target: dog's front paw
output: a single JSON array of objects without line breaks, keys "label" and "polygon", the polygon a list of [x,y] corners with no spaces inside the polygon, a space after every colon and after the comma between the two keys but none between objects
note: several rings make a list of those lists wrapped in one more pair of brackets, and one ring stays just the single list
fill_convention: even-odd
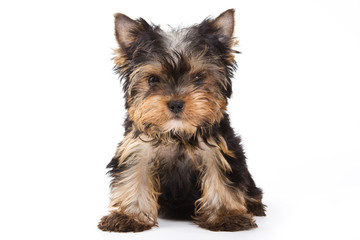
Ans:
[{"label": "dog's front paw", "polygon": [[206,229],[213,231],[235,231],[248,230],[252,228],[256,228],[257,226],[254,220],[251,215],[247,214],[243,214],[239,215],[229,215],[219,216],[214,219],[203,216],[195,218],[195,223],[199,226]]},{"label": "dog's front paw", "polygon": [[150,229],[154,224],[142,222],[120,213],[113,212],[108,215],[103,217],[102,217],[98,225],[98,228],[104,231],[117,232],[139,232]]}]

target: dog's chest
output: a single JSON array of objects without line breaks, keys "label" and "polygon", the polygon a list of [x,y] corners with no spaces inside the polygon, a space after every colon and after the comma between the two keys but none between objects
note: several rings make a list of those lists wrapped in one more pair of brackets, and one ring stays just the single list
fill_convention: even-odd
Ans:
[{"label": "dog's chest", "polygon": [[197,193],[198,185],[198,180],[199,174],[195,162],[189,155],[184,147],[180,145],[174,144],[172,145],[165,146],[158,150],[157,158],[158,162],[158,173],[160,181],[160,186],[163,197],[168,198],[175,200],[181,201],[186,199],[193,195],[195,190]]},{"label": "dog's chest", "polygon": [[191,158],[183,145],[173,143],[175,144],[171,144],[160,146],[157,150],[156,159],[160,168],[158,170],[161,175],[168,175],[169,172],[185,172],[194,171],[196,168],[194,159]]}]

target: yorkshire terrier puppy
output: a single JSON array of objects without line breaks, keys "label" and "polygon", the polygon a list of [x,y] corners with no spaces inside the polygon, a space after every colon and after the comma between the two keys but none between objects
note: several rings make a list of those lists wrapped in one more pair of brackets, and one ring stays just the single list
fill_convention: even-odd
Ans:
[{"label": "yorkshire terrier puppy", "polygon": [[234,231],[251,229],[257,226],[252,216],[265,216],[265,208],[262,202],[262,190],[256,186],[248,170],[244,153],[238,137],[230,126],[227,110],[227,103],[232,93],[231,79],[236,66],[234,55],[236,51],[232,49],[237,42],[233,37],[234,25],[234,9],[229,9],[214,19],[207,18],[202,23],[186,28],[164,31],[158,26],[149,24],[143,19],[134,20],[120,13],[115,14],[115,34],[119,47],[116,51],[115,69],[122,78],[126,104],[127,116],[125,123],[125,135],[108,167],[111,178],[110,214],[102,218],[98,226],[102,231],[135,232],[149,229],[157,224],[158,211],[165,216],[189,215],[198,226],[215,231]]}]

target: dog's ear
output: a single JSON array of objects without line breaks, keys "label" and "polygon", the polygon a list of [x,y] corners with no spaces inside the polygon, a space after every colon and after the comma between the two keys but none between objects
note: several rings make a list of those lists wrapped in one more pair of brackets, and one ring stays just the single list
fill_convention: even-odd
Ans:
[{"label": "dog's ear", "polygon": [[218,30],[218,34],[220,42],[221,41],[225,41],[231,39],[233,35],[235,22],[234,17],[235,11],[234,9],[230,9],[220,14],[213,22],[215,26]]},{"label": "dog's ear", "polygon": [[[220,14],[217,18],[213,19],[207,18],[195,28],[196,32],[195,35],[206,42],[207,45],[212,46],[218,48],[223,48],[224,46],[228,47],[232,47],[236,42],[233,38],[234,27],[235,23],[234,17],[235,11],[234,9],[230,9]],[[193,40],[196,41],[196,39]]]},{"label": "dog's ear", "polygon": [[135,32],[137,32],[140,27],[140,23],[139,22],[132,19],[125,15],[120,13],[117,13],[114,15],[115,19],[115,36],[120,48],[125,52],[127,51],[127,50],[136,39]]}]

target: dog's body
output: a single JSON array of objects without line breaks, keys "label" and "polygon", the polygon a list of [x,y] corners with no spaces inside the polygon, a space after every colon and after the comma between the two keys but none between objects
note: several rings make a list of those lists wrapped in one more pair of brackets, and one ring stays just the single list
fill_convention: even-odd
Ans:
[{"label": "dog's body", "polygon": [[201,24],[186,28],[165,32],[157,26],[150,25],[142,19],[133,20],[122,14],[115,14],[115,34],[120,47],[115,58],[116,69],[124,81],[124,90],[128,116],[125,122],[125,137],[108,167],[113,178],[111,185],[111,213],[100,220],[99,228],[108,231],[141,231],[149,229],[157,223],[158,208],[166,216],[192,215],[199,227],[217,231],[232,231],[249,229],[257,226],[251,216],[265,216],[265,211],[262,202],[262,192],[255,184],[248,170],[239,137],[235,136],[226,111],[227,101],[232,92],[231,79],[235,67],[234,52],[232,48],[236,43],[232,37],[234,26],[234,10],[228,10],[215,19],[206,19]]}]

